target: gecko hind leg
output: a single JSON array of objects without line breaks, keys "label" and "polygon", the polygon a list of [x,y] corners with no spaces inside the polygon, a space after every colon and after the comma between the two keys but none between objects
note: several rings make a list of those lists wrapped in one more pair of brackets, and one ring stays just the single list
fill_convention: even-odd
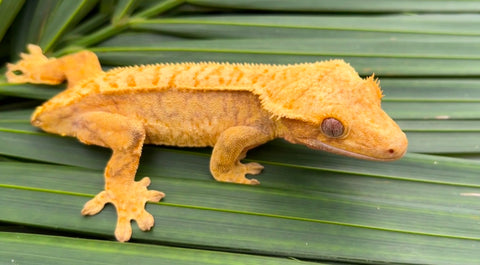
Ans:
[{"label": "gecko hind leg", "polygon": [[41,48],[37,45],[29,44],[27,47],[28,53],[21,53],[21,60],[13,64],[7,64],[7,69],[6,76],[9,83],[25,83],[46,84],[53,85],[62,83],[65,80],[67,80],[69,89],[80,81],[93,76],[102,71],[101,66],[97,57],[93,52],[87,51],[83,51],[58,58],[49,58],[44,55]]},{"label": "gecko hind leg", "polygon": [[78,139],[87,144],[93,144],[110,148],[114,151],[105,169],[105,190],[101,192],[85,204],[82,210],[82,215],[93,215],[102,210],[105,204],[110,203],[115,206],[117,213],[117,223],[115,231],[115,235],[118,241],[124,242],[129,240],[132,233],[131,224],[131,220],[135,220],[141,230],[146,231],[150,229],[154,223],[154,217],[144,209],[146,202],[157,202],[163,198],[165,194],[161,192],[147,189],[150,183],[150,179],[146,177],[139,181],[134,180],[140,157],[143,144],[145,137],[145,132],[143,126],[140,121],[133,120],[118,114],[99,112],[90,112],[83,115],[75,121],[76,130]]}]

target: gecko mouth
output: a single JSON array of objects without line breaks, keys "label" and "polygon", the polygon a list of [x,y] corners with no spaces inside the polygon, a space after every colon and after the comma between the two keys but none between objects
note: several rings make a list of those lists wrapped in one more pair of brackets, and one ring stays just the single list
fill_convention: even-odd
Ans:
[{"label": "gecko mouth", "polygon": [[393,161],[398,159],[402,157],[406,152],[406,150],[404,150],[402,154],[393,156],[391,157],[382,157],[384,158],[374,157],[370,156],[353,152],[352,152],[342,149],[329,145],[317,140],[307,139],[298,139],[298,143],[299,142],[312,149],[325,151],[337,154],[355,158],[359,159],[377,161]]}]

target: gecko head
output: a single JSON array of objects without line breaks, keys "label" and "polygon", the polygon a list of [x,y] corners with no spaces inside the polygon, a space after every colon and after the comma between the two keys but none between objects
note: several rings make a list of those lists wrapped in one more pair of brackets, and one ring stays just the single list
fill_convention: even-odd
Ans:
[{"label": "gecko head", "polygon": [[52,118],[48,111],[45,111],[46,108],[43,104],[42,106],[38,106],[32,114],[30,121],[33,126],[40,128],[46,131],[52,131],[48,129],[54,126],[54,123]]},{"label": "gecko head", "polygon": [[360,78],[356,72],[348,64],[336,61],[338,67],[322,77],[318,86],[313,85],[310,89],[303,91],[301,97],[296,99],[298,105],[302,105],[303,114],[296,117],[283,117],[279,119],[283,133],[282,137],[291,142],[305,145],[310,148],[324,150],[334,153],[363,159],[389,161],[399,159],[405,154],[408,144],[406,136],[395,122],[381,108],[382,93],[377,80],[372,76],[365,79]]},{"label": "gecko head", "polygon": [[40,128],[44,131],[61,135],[63,136],[67,135],[71,135],[71,122],[69,118],[71,115],[71,111],[67,109],[63,108],[55,109],[55,106],[47,102],[43,105],[36,108],[31,117],[30,121],[33,126]]}]

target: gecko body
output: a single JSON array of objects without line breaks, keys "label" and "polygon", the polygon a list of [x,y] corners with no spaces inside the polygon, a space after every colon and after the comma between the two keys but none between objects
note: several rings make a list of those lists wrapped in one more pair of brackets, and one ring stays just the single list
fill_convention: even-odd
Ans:
[{"label": "gecko body", "polygon": [[146,201],[158,201],[165,195],[161,192],[148,190],[149,178],[134,182],[143,144],[149,144],[196,147],[213,146],[210,168],[213,177],[219,181],[247,184],[258,184],[258,180],[246,178],[246,174],[259,174],[263,168],[259,163],[240,163],[248,150],[276,138],[282,138],[290,142],[335,153],[365,159],[389,161],[402,157],[406,150],[408,143],[405,135],[398,126],[381,108],[381,91],[377,81],[372,77],[362,79],[351,66],[341,60],[289,65],[208,63],[161,64],[142,66],[122,67],[103,72],[95,54],[85,51],[58,58],[46,58],[38,46],[29,45],[29,54],[22,54],[22,61],[8,65],[7,79],[13,83],[31,83],[58,84],[67,79],[68,88],[36,109],[31,118],[32,124],[48,132],[78,138],[82,143],[98,145],[112,149],[113,153],[105,169],[105,189],[84,205],[82,215],[97,214],[107,202],[116,206],[118,218],[115,234],[119,241],[127,241],[131,235],[130,221],[134,219],[142,230],[149,230],[153,225],[153,217],[143,209]]}]

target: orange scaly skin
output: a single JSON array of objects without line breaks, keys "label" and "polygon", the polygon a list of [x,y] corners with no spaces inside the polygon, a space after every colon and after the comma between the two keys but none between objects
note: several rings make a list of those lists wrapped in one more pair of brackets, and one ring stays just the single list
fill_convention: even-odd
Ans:
[{"label": "orange scaly skin", "polygon": [[292,65],[266,65],[203,63],[164,64],[119,68],[104,73],[95,54],[85,51],[58,58],[46,58],[38,46],[28,45],[29,54],[22,54],[22,60],[14,64],[8,64],[7,78],[10,83],[25,83],[58,84],[67,79],[68,88],[36,109],[31,118],[32,124],[48,132],[75,137],[84,143],[102,146],[114,150],[105,170],[105,189],[85,204],[81,214],[90,215],[98,213],[107,202],[116,206],[118,218],[115,234],[118,241],[128,241],[131,236],[131,220],[135,220],[142,230],[150,230],[155,220],[144,208],[146,201],[157,202],[165,196],[162,192],[147,190],[150,180],[147,176],[138,182],[134,181],[143,144],[151,144],[181,146],[214,146],[209,169],[216,180],[246,184],[258,184],[258,180],[245,178],[245,174],[259,174],[263,168],[259,163],[240,163],[248,150],[276,138],[281,138],[313,148],[364,159],[381,160],[394,160],[403,156],[408,146],[406,136],[397,125],[381,108],[381,90],[373,77],[361,79],[352,67],[340,60]]}]

